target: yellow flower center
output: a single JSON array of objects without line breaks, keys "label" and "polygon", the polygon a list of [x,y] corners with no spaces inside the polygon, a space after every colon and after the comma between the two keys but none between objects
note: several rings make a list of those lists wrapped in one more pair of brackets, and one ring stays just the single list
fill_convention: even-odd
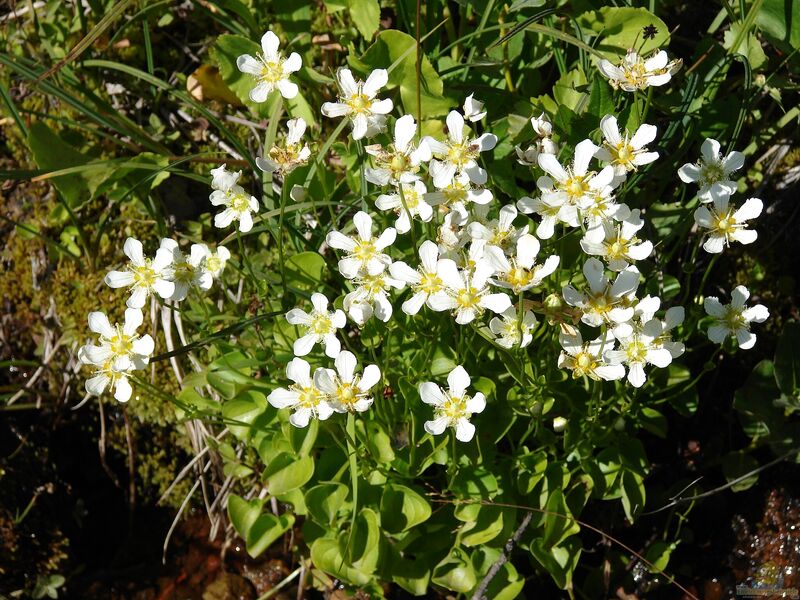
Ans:
[{"label": "yellow flower center", "polygon": [[250,207],[250,200],[248,196],[243,193],[228,191],[228,207],[235,212],[240,213],[248,211]]},{"label": "yellow flower center", "polygon": [[134,279],[134,286],[151,287],[155,282],[157,278],[155,271],[151,268],[151,259],[145,257],[144,265],[140,267],[132,267],[131,269]]},{"label": "yellow flower center", "polygon": [[703,180],[707,183],[710,184],[723,180],[725,178],[725,174],[721,164],[715,161],[714,163],[704,164],[701,171]]},{"label": "yellow flower center", "polygon": [[628,255],[629,247],[633,240],[628,240],[622,237],[618,233],[618,237],[614,239],[609,243],[606,244],[609,259],[619,259],[624,258]]},{"label": "yellow flower center", "polygon": [[735,331],[742,328],[746,328],[747,324],[741,312],[734,307],[728,306],[726,309],[726,313],[723,320],[726,325],[730,330]]},{"label": "yellow flower center", "polygon": [[423,292],[429,294],[437,293],[443,289],[443,283],[440,277],[434,273],[422,273],[420,282],[415,286],[417,291]]},{"label": "yellow flower center", "polygon": [[194,269],[189,263],[184,260],[183,262],[177,263],[174,266],[174,280],[188,283],[194,280]]},{"label": "yellow flower center", "polygon": [[480,292],[475,288],[470,286],[459,291],[455,299],[460,308],[479,308]]},{"label": "yellow flower center", "polygon": [[563,189],[572,201],[573,201],[585,195],[590,190],[587,181],[589,179],[590,173],[582,176],[574,175],[570,176],[563,185]]},{"label": "yellow flower center", "polygon": [[308,326],[309,332],[319,335],[326,335],[333,332],[333,325],[329,315],[322,313],[315,313],[312,317],[312,319]]},{"label": "yellow flower center", "polygon": [[222,261],[217,256],[213,255],[206,259],[206,267],[209,272],[214,273],[219,272],[222,268]]},{"label": "yellow flower center", "polygon": [[596,357],[583,350],[572,359],[573,373],[573,378],[578,378],[593,373],[597,365]]},{"label": "yellow flower center", "polygon": [[448,162],[453,164],[460,170],[468,163],[477,158],[478,154],[475,146],[471,145],[467,142],[461,142],[459,143],[451,143],[449,146],[446,158]]},{"label": "yellow flower center", "polygon": [[724,214],[715,216],[714,228],[722,234],[726,236],[733,232],[736,228],[737,222],[733,215],[733,211],[729,211]]},{"label": "yellow flower center", "polygon": [[307,387],[296,385],[290,386],[290,390],[295,391],[299,394],[299,396],[297,405],[302,408],[314,409],[318,406],[322,396],[321,392],[313,386]]},{"label": "yellow flower center", "polygon": [[302,148],[300,144],[287,144],[285,148],[281,148],[277,146],[273,146],[269,151],[268,155],[272,161],[279,165],[280,170],[284,171],[294,167],[301,163],[300,156],[300,152]]},{"label": "yellow flower center", "polygon": [[361,114],[368,113],[372,105],[373,101],[367,96],[360,91],[355,94],[347,98],[345,102],[352,113]]},{"label": "yellow flower center", "polygon": [[515,292],[528,285],[533,280],[533,273],[530,271],[520,266],[516,265],[505,275],[506,282],[511,285]]},{"label": "yellow flower center", "polygon": [[421,201],[421,197],[419,193],[412,187],[403,187],[403,197],[405,204],[409,211],[412,211],[418,207]]},{"label": "yellow flower center", "polygon": [[123,333],[119,326],[117,326],[115,335],[109,341],[111,349],[115,356],[125,356],[131,354],[132,352],[133,343],[137,336],[128,336]]},{"label": "yellow flower center", "polygon": [[373,240],[362,240],[356,241],[356,245],[352,252],[353,256],[364,262],[368,261],[374,257],[377,251]]},{"label": "yellow flower center", "polygon": [[336,391],[336,399],[340,405],[344,406],[348,410],[352,411],[355,403],[359,400],[360,397],[365,395],[358,389],[357,384],[358,379],[354,379],[354,381],[350,383],[341,382]]},{"label": "yellow flower center", "polygon": [[283,70],[282,61],[268,61],[262,58],[261,60],[262,64],[261,72],[258,78],[263,82],[275,85],[279,81],[284,78],[284,74]]},{"label": "yellow flower center", "polygon": [[452,423],[463,417],[469,419],[471,414],[467,412],[466,406],[469,396],[465,395],[461,397],[453,396],[446,392],[446,398],[439,411],[442,415],[447,417]]},{"label": "yellow flower center", "polygon": [[371,300],[374,296],[385,290],[386,285],[383,273],[375,276],[367,275],[362,278],[359,283],[367,292]]},{"label": "yellow flower center", "polygon": [[442,190],[447,204],[451,204],[457,202],[464,202],[467,197],[467,187],[463,184],[455,181]]},{"label": "yellow flower center", "polygon": [[625,350],[628,361],[632,363],[637,362],[644,363],[646,360],[647,347],[642,342],[637,339],[626,346]]}]

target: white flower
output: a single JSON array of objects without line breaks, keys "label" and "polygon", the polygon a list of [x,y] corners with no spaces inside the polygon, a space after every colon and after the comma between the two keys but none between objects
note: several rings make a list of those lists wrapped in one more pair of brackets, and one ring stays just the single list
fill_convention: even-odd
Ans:
[{"label": "white flower", "polygon": [[[485,133],[474,139],[465,134],[465,129],[471,133],[465,124],[462,115],[456,111],[451,111],[446,118],[448,137],[445,141],[440,141],[428,136],[423,140],[437,159],[431,163],[434,176],[434,185],[438,188],[446,187],[458,173],[466,173],[472,182],[479,185],[485,184],[488,178],[487,172],[478,165],[477,161],[481,152],[491,151],[497,143],[497,137],[490,133]],[[434,169],[433,164],[442,164]]]},{"label": "white flower", "polygon": [[736,191],[737,187],[736,182],[730,179],[732,173],[743,166],[745,158],[741,152],[735,151],[730,152],[723,159],[720,152],[720,143],[716,140],[709,138],[704,141],[701,147],[701,157],[696,164],[686,163],[679,169],[678,174],[683,183],[696,183],[700,186],[697,195],[701,202],[710,202],[719,197],[728,197]]},{"label": "white flower", "polygon": [[720,253],[733,242],[738,242],[745,245],[752,243],[757,239],[757,232],[747,228],[747,221],[757,217],[762,213],[763,203],[759,198],[750,198],[738,209],[729,206],[729,200],[727,196],[717,196],[713,202],[713,206],[701,206],[696,209],[694,216],[697,226],[707,230],[707,238],[703,245],[704,250],[710,253]]},{"label": "white flower", "polygon": [[542,154],[557,154],[559,149],[557,144],[550,138],[540,138],[531,145],[524,149],[520,146],[515,146],[515,151],[517,155],[517,163],[528,166],[538,166],[538,157]]},{"label": "white flower", "polygon": [[518,146],[515,149],[519,163],[528,166],[536,166],[538,163],[538,156],[541,154],[558,154],[558,146],[551,138],[553,129],[552,124],[543,112],[539,117],[532,117],[530,121],[537,137],[533,144],[524,150]]},{"label": "white flower", "polygon": [[442,224],[439,228],[437,236],[437,241],[442,255],[448,255],[453,253],[465,243],[469,236],[465,234],[464,226],[469,222],[469,214],[464,206],[460,204],[455,204],[445,216]]},{"label": "white flower", "polygon": [[398,215],[395,225],[397,233],[404,234],[411,230],[411,219],[416,217],[423,222],[429,222],[433,215],[433,208],[425,201],[427,190],[425,185],[420,179],[410,183],[400,183],[396,189],[396,193],[379,195],[375,203],[377,208],[381,210],[394,210]]},{"label": "white flower", "polygon": [[142,369],[149,363],[149,355],[154,351],[154,341],[150,335],[139,336],[136,331],[143,322],[143,315],[141,310],[136,308],[127,308],[123,324],[111,325],[106,315],[101,312],[91,312],[88,317],[89,330],[99,335],[98,345],[87,344],[83,348],[83,356],[88,364],[102,365],[107,363],[116,371],[126,371],[132,368],[137,369]]},{"label": "white flower", "polygon": [[572,227],[576,227],[580,225],[577,206],[569,202],[568,196],[564,194],[543,194],[542,196],[535,198],[525,196],[517,202],[517,208],[524,214],[535,213],[542,218],[536,229],[536,235],[542,239],[550,239],[554,234],[556,224],[560,222]]},{"label": "white flower", "polygon": [[505,293],[489,293],[488,280],[493,274],[493,269],[487,261],[480,261],[475,265],[474,270],[459,270],[453,261],[444,259],[439,263],[438,272],[445,286],[446,295],[431,296],[428,301],[431,308],[436,311],[454,310],[457,324],[468,324],[487,309],[499,314],[511,306],[511,299]]},{"label": "white flower", "polygon": [[328,300],[323,294],[315,293],[311,297],[313,309],[309,314],[298,308],[291,309],[286,315],[287,321],[292,325],[297,325],[304,328],[304,334],[294,342],[293,351],[296,356],[304,356],[310,353],[314,346],[319,342],[324,346],[326,355],[332,358],[337,357],[341,349],[341,344],[336,335],[336,331],[344,327],[346,323],[346,318],[344,312],[338,309],[332,312],[327,311]]},{"label": "white flower", "polygon": [[579,293],[572,285],[563,286],[562,294],[566,302],[582,311],[581,321],[590,326],[599,326],[605,323],[614,325],[628,321],[635,315],[632,300],[639,283],[639,271],[633,266],[629,266],[620,272],[612,284],[605,275],[603,264],[595,258],[588,258],[584,265],[583,272],[588,288]]},{"label": "white flower", "polygon": [[617,224],[610,221],[603,222],[600,227],[594,230],[589,230],[581,240],[580,245],[586,254],[603,257],[611,271],[620,271],[626,268],[630,263],[647,258],[653,252],[653,244],[649,241],[642,241],[635,234],[645,225],[640,216],[640,210],[634,209],[626,219]]},{"label": "white flower", "polygon": [[338,262],[339,271],[346,279],[354,279],[358,274],[376,275],[382,273],[391,262],[391,258],[382,251],[396,240],[396,230],[391,227],[382,232],[378,238],[372,238],[372,218],[366,212],[360,211],[353,218],[353,223],[357,232],[357,237],[349,237],[337,231],[330,231],[326,237],[326,241],[329,246],[347,252],[346,256]]},{"label": "white flower", "polygon": [[266,157],[256,157],[256,164],[258,168],[267,173],[276,172],[282,174],[288,173],[297,167],[306,163],[311,153],[307,145],[300,143],[308,124],[300,117],[287,121],[288,132],[286,136],[284,146],[273,145]]},{"label": "white flower", "polygon": [[635,51],[631,49],[627,53],[618,66],[605,59],[600,60],[598,67],[601,74],[608,78],[611,85],[614,89],[621,89],[628,92],[645,89],[650,86],[661,86],[669,82],[671,78],[682,66],[682,60],[678,59],[670,61],[665,51],[658,51],[646,60]]},{"label": "white flower", "polygon": [[439,249],[436,243],[426,239],[419,248],[420,265],[417,269],[413,269],[404,262],[400,261],[393,262],[389,267],[389,271],[392,277],[410,286],[413,294],[411,298],[402,303],[402,311],[408,315],[416,315],[426,302],[430,308],[430,297],[445,295],[444,283],[438,273],[439,265],[444,259],[439,260]]},{"label": "white flower", "polygon": [[286,366],[286,377],[295,383],[287,388],[279,388],[270,393],[267,399],[269,404],[278,409],[287,408],[294,411],[288,420],[294,426],[300,428],[306,427],[312,417],[321,420],[327,420],[334,412],[325,394],[316,386],[311,377],[309,364],[301,358],[294,358]]},{"label": "white flower", "polygon": [[227,262],[231,256],[230,252],[223,246],[218,246],[215,252],[208,251],[205,256],[204,262],[201,265],[201,269],[211,275],[213,279],[217,279],[221,274],[224,269]]},{"label": "white flower", "polygon": [[344,309],[353,321],[361,326],[374,315],[383,322],[387,322],[393,314],[393,308],[388,293],[391,288],[400,289],[405,286],[403,282],[390,276],[384,272],[373,275],[365,274],[354,279],[355,289],[344,297],[343,304]]},{"label": "white flower", "polygon": [[431,153],[426,143],[421,143],[417,148],[412,142],[417,130],[417,125],[412,115],[405,115],[395,121],[394,136],[394,143],[385,149],[379,144],[370,145],[365,147],[365,151],[375,158],[376,168],[365,168],[365,179],[376,185],[382,186],[387,184],[396,185],[400,183],[410,183],[419,179],[418,174],[420,163],[430,161]]},{"label": "white flower", "polygon": [[540,166],[549,176],[542,176],[537,181],[537,186],[544,195],[554,194],[565,195],[569,203],[580,206],[582,202],[591,201],[593,196],[601,189],[609,185],[613,178],[613,168],[607,167],[597,173],[589,170],[590,162],[599,148],[589,139],[582,141],[576,145],[573,163],[568,167],[563,167],[554,154],[540,154],[538,161]]},{"label": "white flower", "polygon": [[211,205],[218,206],[223,205],[227,208],[215,216],[214,223],[217,228],[225,228],[234,220],[239,221],[239,231],[245,233],[251,230],[253,225],[252,212],[257,212],[259,205],[255,197],[248,194],[237,182],[242,172],[228,172],[224,165],[210,171],[213,177],[212,182],[213,191],[210,196]]},{"label": "white flower", "polygon": [[112,326],[104,312],[91,312],[88,317],[89,329],[99,335],[99,345],[87,344],[80,349],[78,355],[81,362],[94,367],[93,376],[86,381],[85,388],[88,394],[100,395],[108,388],[114,389],[114,398],[123,403],[130,399],[132,388],[128,379],[128,374],[131,370],[145,368],[154,349],[154,342],[151,336],[146,334],[140,337],[136,332],[143,320],[142,311],[136,308],[128,308],[125,312],[125,319],[123,325],[116,324]]},{"label": "white flower", "polygon": [[480,413],[485,409],[486,403],[484,395],[479,392],[472,397],[465,392],[471,383],[470,377],[464,368],[459,365],[448,374],[448,388],[447,392],[433,382],[425,382],[420,384],[418,389],[422,401],[434,407],[434,419],[424,423],[425,431],[433,435],[439,435],[448,427],[454,427],[456,439],[463,442],[468,442],[474,437],[475,426],[469,421],[473,414]]},{"label": "white flower", "polygon": [[314,376],[314,384],[325,394],[328,401],[336,412],[364,412],[371,406],[373,399],[369,393],[370,389],[380,382],[381,376],[380,370],[375,364],[366,366],[360,376],[355,374],[358,365],[356,357],[350,351],[342,351],[335,360],[336,370],[328,369],[316,369]]},{"label": "white flower", "polygon": [[655,318],[655,314],[660,309],[661,300],[656,296],[647,295],[637,302],[634,307],[634,318],[627,322],[618,324],[613,329],[614,335],[619,339],[631,336],[634,331],[640,331],[646,323],[655,320],[661,325],[661,334],[654,340],[653,344],[667,349],[673,358],[677,358],[685,352],[684,343],[672,341],[671,330],[681,324],[685,317],[685,309],[680,306],[671,307],[665,312],[664,321]]},{"label": "white flower", "polygon": [[[190,256],[186,256],[180,248],[177,241],[167,238],[161,240],[160,248],[170,252],[172,256],[171,265],[171,277],[174,284],[174,290],[169,299],[175,301],[181,301],[185,299],[191,287],[195,285],[205,290],[210,289],[212,282],[212,277],[208,274],[204,275],[200,266],[206,256],[202,245],[195,244],[190,251]],[[209,250],[205,246],[205,251]]]},{"label": "white flower", "polygon": [[484,109],[484,103],[478,100],[474,99],[474,95],[472,92],[465,100],[463,106],[463,111],[465,118],[472,122],[478,122],[486,117],[487,113]]},{"label": "white flower", "polygon": [[645,365],[650,364],[660,368],[666,368],[672,361],[672,354],[657,341],[662,334],[663,328],[661,322],[656,319],[652,319],[639,328],[635,328],[629,336],[617,338],[620,344],[620,350],[607,350],[604,355],[607,361],[613,365],[620,365],[624,364],[628,366],[628,372],[627,379],[634,387],[639,388],[646,382],[646,376],[644,370]]},{"label": "white flower", "polygon": [[657,133],[657,127],[647,124],[642,124],[630,139],[626,130],[624,138],[620,133],[616,117],[607,114],[601,119],[600,128],[604,137],[603,145],[597,151],[596,158],[613,166],[616,176],[623,176],[629,171],[635,170],[639,167],[653,162],[659,158],[658,152],[649,152],[646,146],[654,140]]},{"label": "white flower", "polygon": [[[484,224],[478,221],[471,222],[467,227],[468,235],[474,240],[483,240],[486,244],[500,248],[504,252],[508,252],[516,246],[518,240],[528,232],[528,225],[518,228],[514,228],[513,223],[519,213],[514,205],[506,205],[500,209],[498,219],[494,219]],[[477,216],[481,214],[476,211]]]},{"label": "white flower", "polygon": [[385,128],[385,115],[392,111],[393,105],[391,99],[378,100],[375,98],[379,90],[388,83],[388,72],[383,69],[376,69],[369,76],[365,82],[356,81],[349,69],[344,68],[337,71],[337,79],[340,89],[339,102],[327,102],[322,105],[321,112],[328,117],[340,117],[344,116],[350,119],[353,128],[352,133],[352,139],[357,140],[376,134]]},{"label": "white flower", "polygon": [[165,249],[159,249],[152,260],[144,256],[143,249],[141,242],[133,238],[127,238],[123,248],[124,254],[129,258],[130,262],[123,271],[112,271],[107,274],[104,281],[111,288],[131,287],[131,295],[126,303],[129,308],[142,308],[151,293],[155,293],[164,299],[168,299],[173,295],[175,286],[171,279],[171,273],[172,253]]},{"label": "white flower", "polygon": [[614,347],[614,336],[609,332],[593,341],[584,343],[580,331],[575,330],[574,336],[561,331],[559,335],[559,341],[563,349],[558,358],[558,367],[572,371],[572,377],[576,379],[586,376],[594,380],[618,380],[625,376],[625,368],[621,365],[612,365],[607,363],[603,357],[604,351]]},{"label": "white flower", "polygon": [[517,307],[511,306],[502,313],[500,317],[494,317],[490,320],[489,327],[492,333],[499,337],[495,340],[498,345],[507,348],[511,348],[517,346],[523,348],[529,345],[533,338],[532,331],[538,322],[534,313],[529,310],[525,311],[520,322]]},{"label": "white flower", "polygon": [[252,101],[258,103],[265,102],[272,91],[277,88],[282,96],[287,99],[293,99],[298,93],[298,86],[289,81],[290,74],[299,70],[302,65],[302,60],[299,54],[292,52],[288,58],[284,59],[279,51],[280,40],[272,31],[268,31],[262,36],[261,45],[263,54],[254,57],[248,54],[241,55],[237,59],[237,67],[241,72],[251,75],[257,82],[255,87],[250,91],[249,96]]},{"label": "white flower", "polygon": [[532,127],[539,138],[548,138],[552,136],[553,130],[552,124],[543,111],[539,117],[532,117],[530,120]]},{"label": "white flower", "polygon": [[745,304],[750,294],[746,287],[739,285],[731,292],[731,303],[727,305],[722,305],[717,297],[708,297],[704,299],[704,310],[715,319],[715,323],[710,326],[707,333],[708,337],[712,342],[721,344],[730,335],[735,336],[741,349],[749,349],[753,347],[756,341],[756,335],[750,332],[750,323],[763,323],[769,316],[769,310],[763,305],[759,304],[748,308]]},{"label": "white flower", "polygon": [[[466,173],[459,173],[443,186],[437,188],[437,192],[428,192],[425,197],[426,202],[432,206],[439,206],[441,210],[463,208],[472,203],[479,205],[485,205],[492,201],[494,195],[486,188],[475,188]],[[442,183],[441,177],[436,175],[445,168],[443,163],[437,162],[430,167],[430,173],[434,180],[435,187],[437,179]]]},{"label": "white flower", "polygon": [[594,235],[599,237],[603,235],[603,224],[609,221],[623,221],[629,217],[631,213],[630,209],[625,203],[617,203],[613,195],[611,186],[607,186],[597,191],[590,201],[585,201],[578,207],[588,230]]},{"label": "white flower", "polygon": [[540,248],[540,242],[531,234],[526,234],[518,238],[516,245],[516,253],[509,258],[496,246],[486,246],[486,256],[497,274],[490,280],[493,284],[510,289],[516,294],[540,285],[544,278],[554,272],[559,263],[560,259],[558,255],[551,255],[541,264],[536,265],[536,257]]}]

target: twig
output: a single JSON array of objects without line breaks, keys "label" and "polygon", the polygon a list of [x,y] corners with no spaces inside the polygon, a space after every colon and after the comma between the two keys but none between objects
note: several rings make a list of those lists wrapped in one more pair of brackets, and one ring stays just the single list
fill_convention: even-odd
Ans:
[{"label": "twig", "polygon": [[[688,497],[675,497],[671,498],[671,502],[660,508],[650,512],[642,513],[642,516],[654,514],[683,503],[691,502],[711,496],[732,487],[745,480],[775,465],[800,452],[800,447],[795,447],[783,455],[739,477],[734,479],[723,485],[703,493]],[[680,492],[678,495],[699,481],[699,479]]]},{"label": "twig", "polygon": [[483,600],[486,598],[485,593],[492,580],[507,561],[514,547],[530,523],[533,513],[529,511],[525,515],[522,522],[512,536],[506,543],[501,555],[492,566],[472,596],[472,600]]}]

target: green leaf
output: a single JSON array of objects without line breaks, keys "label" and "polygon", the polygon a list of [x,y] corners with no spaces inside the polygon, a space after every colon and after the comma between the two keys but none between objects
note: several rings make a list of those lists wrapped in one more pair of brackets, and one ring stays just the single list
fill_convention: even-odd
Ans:
[{"label": "green leaf", "polygon": [[431,573],[430,566],[436,560],[424,555],[418,555],[412,559],[401,556],[395,545],[388,545],[389,555],[387,562],[391,567],[391,580],[411,594],[422,597],[428,590]]},{"label": "green leaf", "polygon": [[349,58],[350,65],[364,74],[378,68],[388,69],[394,65],[389,74],[388,88],[399,87],[404,112],[418,117],[417,91],[419,88],[423,119],[446,114],[455,103],[443,96],[444,85],[441,79],[426,56],[422,55],[419,85],[417,80],[416,65],[417,48],[415,39],[409,35],[398,30],[384,30],[379,33],[376,40],[359,59]]},{"label": "green leaf", "polygon": [[[485,597],[494,600],[512,600],[519,597],[526,580],[521,576],[511,561],[507,561],[500,569],[492,579],[486,591]],[[472,558],[473,565],[480,577],[485,576],[493,565],[497,562],[501,555],[501,551],[495,548],[481,547],[474,552]]]},{"label": "green leaf", "polygon": [[740,420],[745,433],[751,438],[757,438],[772,437],[780,440],[780,433],[787,423],[783,411],[775,407],[772,401],[780,398],[780,390],[777,386],[775,375],[774,363],[768,360],[764,360],[757,364],[744,386],[735,392],[733,406],[738,411]]},{"label": "green leaf", "polygon": [[587,110],[588,114],[596,118],[599,125],[599,120],[606,115],[613,114],[615,106],[613,98],[612,89],[604,78],[599,76],[595,76],[592,82]]},{"label": "green leaf", "polygon": [[264,500],[253,500],[249,501],[232,494],[228,499],[228,513],[230,520],[237,532],[246,542],[248,553],[254,558],[260,555],[275,541],[294,524],[294,516],[286,513],[278,516],[263,511]]},{"label": "green leaf", "polygon": [[666,417],[658,411],[649,407],[643,407],[640,412],[639,419],[643,427],[655,435],[662,438],[666,438],[667,430],[668,426]]},{"label": "green leaf", "polygon": [[384,489],[380,502],[381,522],[384,530],[390,533],[400,533],[426,521],[431,515],[431,506],[420,494],[408,487],[396,484],[388,484]]},{"label": "green leaf", "polygon": [[732,23],[729,29],[724,33],[723,46],[726,50],[731,50],[732,46],[738,41],[738,46],[735,51],[735,53],[746,57],[752,69],[758,69],[768,60],[758,39],[750,30],[746,34],[742,34],[743,23]]},{"label": "green leaf", "polygon": [[[613,61],[626,53],[629,48],[638,48],[641,55],[646,55],[662,47],[668,45],[670,37],[668,27],[662,20],[643,8],[619,7],[612,7],[606,6],[598,10],[585,12],[577,18],[578,25],[582,28],[584,34],[594,34],[599,38],[599,42],[595,45],[596,49]],[[654,26],[657,30],[656,37],[645,39],[643,35],[643,29],[648,26]]]},{"label": "green leaf", "polygon": [[314,460],[309,456],[302,456],[295,460],[295,457],[287,453],[280,453],[268,464],[264,472],[264,477],[268,484],[268,491],[274,495],[279,495],[300,487],[310,480],[314,472]]},{"label": "green leaf", "polygon": [[[373,573],[377,567],[380,554],[380,542],[381,538],[379,517],[377,513],[371,509],[364,507],[359,513],[353,525],[354,529],[347,553],[348,562],[363,573]],[[344,533],[345,540],[349,534]]]},{"label": "green leaf", "polygon": [[320,283],[324,278],[324,274],[327,268],[325,260],[322,256],[315,252],[308,251],[293,255],[289,259],[285,261],[285,272],[287,284],[300,290],[305,291],[314,291],[319,289]]},{"label": "green leaf", "polygon": [[568,538],[562,544],[554,546],[548,546],[540,539],[534,539],[530,546],[533,556],[549,573],[560,588],[566,589],[571,586],[573,573],[579,561],[582,550],[581,543],[578,538]]},{"label": "green leaf", "polygon": [[775,379],[780,390],[788,396],[796,395],[800,390],[800,323],[790,320],[785,326],[777,345],[774,362]]},{"label": "green leaf", "polygon": [[378,0],[347,0],[347,4],[349,9],[351,18],[359,32],[365,40],[370,41],[379,27],[380,21],[380,6]]},{"label": "green leaf", "polygon": [[334,521],[339,510],[343,507],[349,491],[348,487],[343,484],[336,482],[326,482],[315,486],[308,490],[305,495],[305,502],[309,513],[315,521],[322,525],[327,526],[331,525]]},{"label": "green leaf", "polygon": [[433,569],[432,582],[445,588],[452,591],[466,594],[476,586],[477,582],[477,577],[471,562],[466,560],[461,551],[454,550],[449,557],[446,558]]},{"label": "green leaf", "polygon": [[460,540],[463,545],[469,547],[479,546],[487,543],[495,539],[503,531],[504,523],[504,511],[502,507],[487,505],[475,505],[480,508],[477,516],[477,520],[466,524],[461,530],[461,535]]},{"label": "green leaf", "polygon": [[252,424],[257,418],[267,410],[268,404],[266,398],[262,393],[254,391],[248,391],[239,395],[236,399],[226,401],[222,406],[222,414],[224,419],[231,421],[228,426],[232,434],[239,439],[245,441],[251,439],[253,435],[253,429]]},{"label": "green leaf", "polygon": [[637,473],[625,470],[622,474],[622,503],[625,514],[628,520],[634,522],[636,515],[642,511],[645,505],[645,490],[643,482],[643,477]]},{"label": "green leaf", "polygon": [[756,16],[756,25],[772,40],[788,45],[795,49],[800,48],[800,0],[764,0]]},{"label": "green leaf", "polygon": [[570,536],[579,533],[580,528],[573,518],[569,508],[566,503],[563,493],[561,489],[555,488],[548,499],[544,516],[545,527],[543,536],[541,541],[544,545],[551,546],[557,545]]},{"label": "green leaf", "polygon": [[561,76],[555,84],[553,88],[553,95],[556,101],[560,106],[564,106],[577,113],[579,109],[586,101],[587,95],[585,90],[587,83],[587,79],[582,69],[578,67]]},{"label": "green leaf", "polygon": [[676,544],[671,544],[661,541],[656,541],[648,547],[645,553],[645,557],[656,569],[649,569],[654,573],[660,573],[664,571],[668,565],[671,554],[676,548]]},{"label": "green leaf", "polygon": [[65,142],[43,123],[38,121],[30,125],[27,141],[37,165],[45,171],[58,171],[74,167],[86,167],[80,171],[51,178],[50,180],[71,208],[76,209],[91,200],[99,186],[114,173],[116,167],[114,161],[102,161],[91,164],[89,158]]},{"label": "green leaf", "polygon": [[371,576],[357,569],[346,563],[342,558],[343,554],[337,540],[328,538],[320,538],[312,542],[310,552],[312,561],[315,566],[331,576],[353,585],[362,586],[367,585],[371,580]]},{"label": "green leaf", "polygon": [[[737,451],[725,455],[722,460],[722,468],[727,481],[730,482],[746,475],[758,469],[759,463],[753,456],[746,452],[742,451]],[[757,483],[758,479],[758,473],[755,473],[730,487],[735,492],[747,490]]]}]

